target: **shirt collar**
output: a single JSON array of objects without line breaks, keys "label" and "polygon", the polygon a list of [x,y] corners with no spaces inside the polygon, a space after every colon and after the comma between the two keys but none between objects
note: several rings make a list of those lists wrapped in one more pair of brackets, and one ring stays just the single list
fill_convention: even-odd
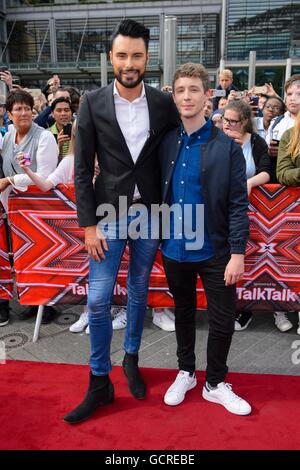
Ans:
[{"label": "shirt collar", "polygon": [[[113,94],[114,96],[118,96],[120,99],[124,99],[125,101],[129,101],[120,96],[120,95],[117,88],[116,83],[116,78],[114,81],[113,90]],[[142,90],[140,96],[135,99],[134,101],[141,99],[145,97],[145,88],[143,80],[142,83]]]},{"label": "shirt collar", "polygon": [[186,138],[190,137],[191,138],[195,136],[197,137],[202,135],[206,132],[211,128],[211,121],[209,118],[204,125],[199,129],[194,132],[189,136],[187,134],[182,124],[181,125],[180,130],[180,134],[181,138]]}]

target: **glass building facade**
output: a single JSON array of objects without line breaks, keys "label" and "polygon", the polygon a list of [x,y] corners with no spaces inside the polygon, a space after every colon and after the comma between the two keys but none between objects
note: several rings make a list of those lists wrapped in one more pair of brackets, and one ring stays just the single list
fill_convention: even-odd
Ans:
[{"label": "glass building facade", "polygon": [[[221,41],[222,0],[172,0],[132,1],[110,0],[99,2],[87,0],[6,0],[7,15],[2,37],[9,39],[3,59],[26,86],[32,85],[39,86],[52,71],[64,75],[64,83],[75,84],[84,89],[99,86],[100,78],[100,54],[109,52],[111,35],[117,23],[126,16],[131,17],[143,23],[150,28],[151,38],[149,47],[150,57],[147,78],[150,83],[159,86],[163,69],[162,45],[164,16],[169,14],[177,16],[177,64],[190,61],[203,63],[208,69],[212,77],[216,76],[220,61]],[[290,56],[293,60],[293,73],[298,72],[300,64],[300,0],[226,0],[225,55],[225,64],[234,70],[237,84],[244,88],[247,81],[247,63],[250,50],[256,50],[257,60],[262,62],[257,66],[258,81],[277,79],[281,87],[284,76],[285,61]],[[111,78],[110,63],[108,71]]]},{"label": "glass building facade", "polygon": [[230,61],[248,59],[250,51],[256,50],[256,60],[266,60],[286,59],[289,57],[300,57],[300,4],[299,0],[271,0],[267,1],[255,0],[230,0],[228,3],[227,13],[226,56]]}]

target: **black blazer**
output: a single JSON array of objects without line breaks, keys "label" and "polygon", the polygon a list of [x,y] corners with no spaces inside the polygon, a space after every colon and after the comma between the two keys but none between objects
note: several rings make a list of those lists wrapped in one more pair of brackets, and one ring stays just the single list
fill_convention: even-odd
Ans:
[{"label": "black blazer", "polygon": [[[145,84],[145,91],[149,109],[150,129],[150,134],[135,164],[133,161],[125,140],[117,121],[113,96],[113,83],[105,87],[88,93],[81,105],[77,125],[75,160],[75,187],[78,218],[81,227],[96,225],[100,217],[96,216],[97,207],[101,204],[107,203],[112,204],[118,210],[118,197],[122,195],[128,198],[129,205],[132,201],[135,185],[137,185],[144,204],[149,206],[153,203],[160,203],[161,199],[160,187],[161,183],[160,168],[158,161],[157,150],[158,146],[166,132],[178,126],[179,116],[171,95],[157,90]],[[97,178],[94,187],[92,183],[94,172],[95,153],[99,162],[100,174]]]}]

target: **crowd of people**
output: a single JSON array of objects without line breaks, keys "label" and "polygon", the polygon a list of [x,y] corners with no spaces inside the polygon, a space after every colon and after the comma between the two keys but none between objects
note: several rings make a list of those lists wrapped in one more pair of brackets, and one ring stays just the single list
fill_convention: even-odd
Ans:
[{"label": "crowd of people", "polygon": [[[1,159],[0,176],[1,201],[6,211],[9,193],[13,188],[23,192],[33,183],[46,192],[61,183],[75,183],[79,224],[85,229],[85,244],[89,258],[89,289],[88,302],[79,319],[69,330],[74,333],[85,331],[90,334],[91,348],[89,390],[82,403],[64,418],[66,422],[73,423],[87,419],[99,406],[113,402],[114,390],[109,375],[111,368],[109,353],[112,329],[125,329],[123,369],[131,392],[137,399],[145,398],[146,386],[138,368],[138,354],[147,302],[149,276],[160,240],[149,237],[141,238],[114,239],[103,235],[101,221],[96,215],[98,204],[107,203],[114,205],[118,196],[127,196],[129,203],[126,218],[119,213],[115,229],[135,219],[129,209],[142,202],[146,208],[157,203],[204,205],[214,217],[208,215],[204,223],[204,243],[201,250],[186,251],[184,236],[179,240],[174,237],[175,228],[171,226],[171,236],[161,244],[165,273],[175,305],[175,314],[169,309],[153,309],[153,324],[167,331],[176,331],[179,373],[164,397],[165,403],[172,406],[180,404],[188,391],[196,386],[195,365],[196,276],[201,276],[208,302],[209,325],[207,377],[202,393],[204,399],[221,404],[232,413],[244,415],[251,413],[251,406],[235,394],[225,379],[228,368],[226,362],[233,332],[246,329],[253,318],[252,311],[235,311],[235,283],[242,279],[244,271],[244,255],[248,234],[247,199],[254,187],[268,183],[278,183],[289,186],[300,186],[300,75],[292,75],[285,84],[283,100],[276,92],[271,83],[242,92],[234,85],[232,71],[225,69],[219,73],[219,84],[215,90],[210,89],[207,71],[199,64],[185,64],[177,70],[172,84],[159,91],[145,84],[143,80],[148,56],[149,30],[133,20],[123,20],[114,34],[110,56],[115,78],[109,86],[83,95],[74,87],[62,86],[58,75],[53,75],[39,95],[32,96],[31,90],[14,86],[10,71],[0,72],[0,79],[5,81],[10,91],[5,103],[0,104]],[[127,243],[130,253],[127,287],[128,295],[127,306],[112,306],[113,291],[121,258]],[[274,312],[275,325],[282,333],[293,327],[285,312]],[[0,326],[6,326],[9,320],[9,302],[0,301]],[[46,305],[42,321],[47,324],[55,314],[55,309]],[[19,315],[24,320],[37,313],[37,306],[31,306]],[[217,199],[209,188],[220,187],[221,197]],[[206,171],[206,179],[199,178],[199,153],[202,171]],[[214,164],[205,168],[204,152]]]}]

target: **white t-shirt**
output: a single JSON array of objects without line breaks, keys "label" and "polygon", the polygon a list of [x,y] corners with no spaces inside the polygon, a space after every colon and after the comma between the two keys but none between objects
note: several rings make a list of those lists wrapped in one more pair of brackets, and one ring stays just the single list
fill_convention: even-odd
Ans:
[{"label": "white t-shirt", "polygon": [[70,183],[74,183],[74,156],[72,155],[66,155],[61,161],[57,167],[47,178],[54,185],[52,186],[56,186],[61,183],[65,184]]},{"label": "white t-shirt", "polygon": [[277,117],[272,120],[269,127],[267,134],[266,139],[267,144],[269,145],[272,139],[279,140],[280,140],[284,132],[294,126],[295,120],[291,116],[289,111],[286,111],[284,115],[284,119],[283,117],[278,124],[272,129],[274,122]]},{"label": "white t-shirt", "polygon": [[256,169],[252,151],[251,141],[250,137],[243,145],[242,148],[244,156],[246,163],[246,175],[247,179],[248,179],[255,175],[256,171]]}]

